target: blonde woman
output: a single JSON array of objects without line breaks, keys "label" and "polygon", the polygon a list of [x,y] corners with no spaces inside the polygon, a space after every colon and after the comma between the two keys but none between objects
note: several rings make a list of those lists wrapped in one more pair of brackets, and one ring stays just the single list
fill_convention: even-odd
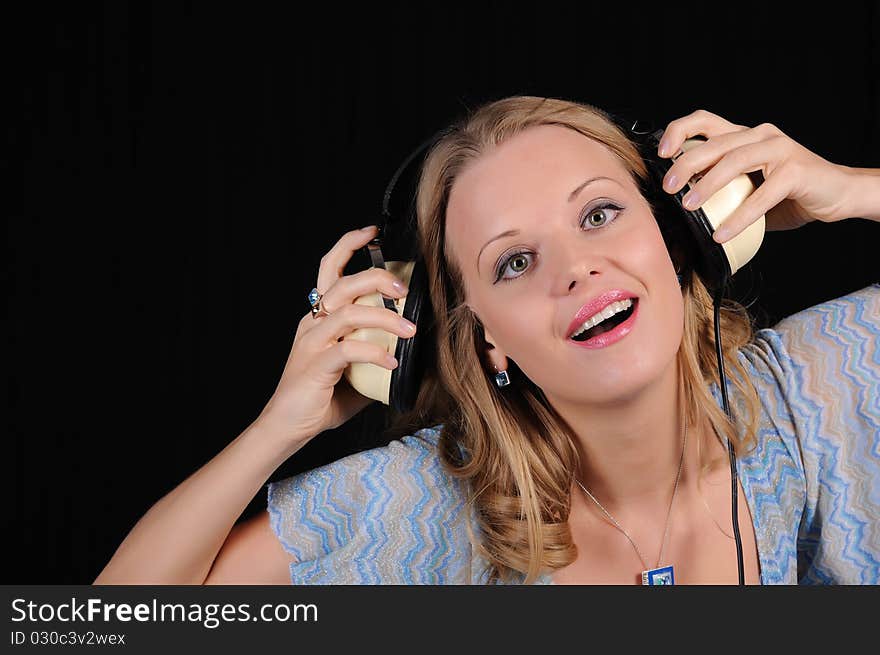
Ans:
[{"label": "blonde woman", "polygon": [[[395,299],[408,292],[392,274],[378,268],[343,277],[346,261],[375,236],[375,227],[346,233],[323,258],[316,281],[321,303],[302,317],[278,388],[258,418],[224,450],[152,507],[129,534],[94,583],[405,584],[564,583],[639,584],[644,570],[674,565],[675,584],[737,583],[737,561],[731,529],[728,439],[737,453],[744,578],[747,583],[880,583],[880,363],[880,284],[789,316],[772,329],[756,331],[745,309],[728,301],[721,310],[721,329],[734,423],[721,410],[710,295],[684,259],[667,249],[651,204],[639,190],[647,169],[636,148],[603,112],[588,105],[547,98],[511,97],[482,106],[434,145],[424,163],[417,196],[419,236],[436,322],[437,367],[423,380],[415,411],[399,420],[400,439],[268,486],[268,511],[235,526],[236,520],[275,469],[318,434],[342,424],[370,403],[341,378],[349,362],[367,362],[393,370],[396,363],[377,345],[340,338],[360,327],[379,327],[406,340],[416,328],[388,310],[352,304],[357,297],[378,291]],[[770,124],[749,128],[699,110],[666,126],[659,155],[667,158],[695,134],[709,139],[676,160],[664,181],[664,192],[675,193],[695,174],[705,173],[691,194],[694,208],[742,172],[761,171],[766,180],[714,235],[722,243],[766,213],[767,229],[791,229],[812,220],[833,222],[856,216],[880,221],[879,171],[835,165],[808,151]],[[626,329],[611,330],[581,321],[597,300],[627,314]]]}]

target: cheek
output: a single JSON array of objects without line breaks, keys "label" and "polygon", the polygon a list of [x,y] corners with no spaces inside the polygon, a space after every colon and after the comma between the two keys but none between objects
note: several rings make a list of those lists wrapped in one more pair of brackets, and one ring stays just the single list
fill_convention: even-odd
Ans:
[{"label": "cheek", "polygon": [[681,288],[678,282],[674,265],[659,228],[653,216],[649,214],[649,227],[633,232],[629,241],[629,260],[636,270],[652,308],[656,313],[661,326],[680,332],[683,318],[683,302]]},{"label": "cheek", "polygon": [[[546,313],[546,306],[542,309],[533,304],[530,299],[521,294],[516,297],[516,302],[500,302],[496,299],[483,297],[477,298],[474,306],[478,308],[476,312],[488,333],[494,337],[496,341],[504,345],[506,350],[511,351],[516,349],[523,343],[534,342],[535,331],[541,329],[534,318],[537,314]],[[525,317],[533,317],[525,321]]]},{"label": "cheek", "polygon": [[647,214],[644,227],[630,232],[627,236],[627,243],[629,256],[633,262],[637,262],[646,277],[644,284],[657,283],[674,274],[673,264],[658,225],[652,215]]}]

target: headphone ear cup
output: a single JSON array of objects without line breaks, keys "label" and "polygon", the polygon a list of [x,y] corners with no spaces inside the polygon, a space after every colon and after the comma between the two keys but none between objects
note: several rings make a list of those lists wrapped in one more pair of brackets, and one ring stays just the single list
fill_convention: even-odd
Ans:
[{"label": "headphone ear cup", "polygon": [[[675,161],[661,158],[656,154],[662,130],[649,135],[642,152],[651,180],[650,194],[659,212],[658,220],[672,258],[676,261],[674,250],[679,243],[682,231],[677,223],[685,223],[689,232],[685,248],[690,265],[711,292],[725,286],[731,277],[755,255],[763,239],[766,219],[762,216],[739,235],[723,244],[713,241],[714,230],[757,188],[749,176],[740,175],[716,193],[695,210],[688,210],[682,204],[682,199],[692,187],[690,182],[676,194],[670,194],[662,189],[663,178]],[[701,137],[693,137],[685,142],[681,150],[686,151],[705,139]]]},{"label": "headphone ear cup", "polygon": [[398,338],[395,355],[399,365],[392,371],[389,393],[389,405],[398,412],[403,413],[413,408],[426,370],[433,365],[436,356],[434,342],[434,317],[427,284],[427,273],[423,260],[417,259],[414,263],[409,281],[407,282],[408,292],[402,313],[403,317],[417,326],[415,335],[406,339]]},{"label": "headphone ear cup", "polygon": [[724,286],[730,276],[730,264],[722,247],[713,240],[709,221],[702,211],[689,211],[682,206],[681,198],[687,189],[673,196],[662,190],[662,182],[663,174],[658,173],[653,182],[659,190],[654,199],[657,221],[674,265],[683,275],[692,270],[709,290],[714,290]]},{"label": "headphone ear cup", "polygon": [[[362,395],[380,401],[400,413],[406,413],[414,407],[426,372],[436,361],[435,332],[433,310],[428,289],[427,274],[424,262],[418,255],[406,255],[397,260],[386,260],[383,251],[386,246],[378,241],[367,246],[368,254],[374,267],[385,269],[404,283],[408,290],[404,297],[392,300],[377,292],[356,298],[354,303],[375,307],[383,307],[407,319],[417,327],[413,337],[405,338],[378,328],[357,328],[344,337],[369,342],[380,346],[396,358],[398,365],[393,370],[365,362],[351,362],[343,372],[346,381]],[[407,235],[399,232],[394,235],[399,239]]]}]

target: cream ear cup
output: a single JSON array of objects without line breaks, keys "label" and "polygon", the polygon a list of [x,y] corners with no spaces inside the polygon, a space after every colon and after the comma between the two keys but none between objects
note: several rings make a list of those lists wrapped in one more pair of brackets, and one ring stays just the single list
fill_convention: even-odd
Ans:
[{"label": "cream ear cup", "polygon": [[[393,371],[371,363],[351,362],[343,372],[344,377],[355,390],[367,397],[389,405],[389,396]],[[356,339],[378,344],[393,356],[397,357],[398,345],[398,336],[379,328],[358,328],[347,335],[343,339]],[[393,275],[400,279],[409,287],[414,266],[414,262],[385,261],[385,266]],[[385,308],[380,294],[378,292],[356,298],[355,304]],[[407,296],[399,299],[392,299],[398,314],[402,317],[406,306]]]},{"label": "cream ear cup", "polygon": [[[701,208],[712,227],[713,232],[757,189],[747,174],[741,174],[702,203]],[[762,243],[765,232],[765,215],[762,216],[734,238],[722,244],[715,244],[721,246],[729,263],[731,276],[755,256]],[[688,138],[682,146],[682,151],[675,158],[705,141]],[[695,177],[687,183],[690,190],[699,181],[699,177]]]}]

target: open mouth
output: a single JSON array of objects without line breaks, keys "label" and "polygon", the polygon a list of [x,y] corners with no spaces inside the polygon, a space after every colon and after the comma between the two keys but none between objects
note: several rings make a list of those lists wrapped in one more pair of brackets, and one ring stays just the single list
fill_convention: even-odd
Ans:
[{"label": "open mouth", "polygon": [[615,314],[575,336],[571,337],[572,341],[582,342],[590,340],[592,338],[610,331],[614,329],[630,318],[635,310],[638,300],[637,298],[633,298],[632,303],[629,307]]}]

